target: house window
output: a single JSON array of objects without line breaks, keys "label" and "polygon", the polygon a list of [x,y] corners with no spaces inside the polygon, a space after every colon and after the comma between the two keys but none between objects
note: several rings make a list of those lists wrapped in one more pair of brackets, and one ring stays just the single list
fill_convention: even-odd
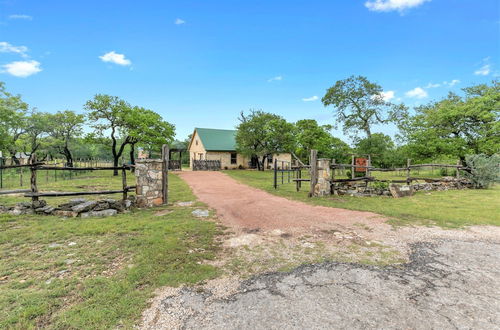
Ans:
[{"label": "house window", "polygon": [[195,145],[198,146],[198,140],[195,140]]},{"label": "house window", "polygon": [[235,153],[231,153],[231,164],[237,164],[237,153],[233,152]]}]

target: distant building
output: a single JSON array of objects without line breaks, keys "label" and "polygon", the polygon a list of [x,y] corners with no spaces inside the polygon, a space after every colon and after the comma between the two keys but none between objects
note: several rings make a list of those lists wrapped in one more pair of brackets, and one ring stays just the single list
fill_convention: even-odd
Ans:
[{"label": "distant building", "polygon": [[[192,160],[220,160],[222,169],[251,168],[256,167],[257,163],[257,159],[244,156],[236,151],[236,130],[211,129],[207,128],[195,128],[188,147],[190,158],[190,168],[193,169]],[[273,154],[271,159],[266,160],[264,167],[269,168],[273,167],[273,159],[290,162],[292,161],[292,157],[290,153]]]}]

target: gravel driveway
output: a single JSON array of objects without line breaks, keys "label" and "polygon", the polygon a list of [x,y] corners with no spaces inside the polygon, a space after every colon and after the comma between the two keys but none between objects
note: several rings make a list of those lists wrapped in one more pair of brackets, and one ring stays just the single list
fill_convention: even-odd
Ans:
[{"label": "gravel driveway", "polygon": [[289,273],[273,273],[258,276],[242,282],[235,280],[217,281],[204,287],[173,289],[158,296],[144,322],[143,328],[228,329],[421,329],[495,329],[500,323],[500,245],[492,242],[472,242],[446,239],[428,243],[413,244],[409,263],[398,267],[381,268],[356,264],[326,263],[300,267]]}]

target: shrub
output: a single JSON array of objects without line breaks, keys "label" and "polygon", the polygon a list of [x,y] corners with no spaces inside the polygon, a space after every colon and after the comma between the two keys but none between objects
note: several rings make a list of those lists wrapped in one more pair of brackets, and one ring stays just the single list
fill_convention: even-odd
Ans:
[{"label": "shrub", "polygon": [[[363,177],[367,174],[364,172],[355,172],[355,178],[358,177]],[[347,178],[350,179],[351,179],[351,170],[347,170],[346,173]]]},{"label": "shrub", "polygon": [[389,184],[388,182],[374,181],[376,182],[372,182],[371,184],[373,188],[383,190],[387,190],[389,186]]},{"label": "shrub", "polygon": [[492,184],[500,181],[500,155],[493,155],[489,157],[483,154],[477,155],[470,155],[466,156],[466,164],[468,168],[467,173],[466,171],[465,176],[471,180],[475,188],[488,188]]}]

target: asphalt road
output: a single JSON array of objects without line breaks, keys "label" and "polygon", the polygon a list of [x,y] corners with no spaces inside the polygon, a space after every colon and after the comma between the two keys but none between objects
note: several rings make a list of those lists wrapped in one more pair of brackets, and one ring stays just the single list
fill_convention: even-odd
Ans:
[{"label": "asphalt road", "polygon": [[[500,244],[480,241],[438,240],[431,243],[419,243],[412,246],[411,260],[408,264],[385,268],[355,264],[329,263],[304,266],[287,273],[274,273],[261,275],[239,283],[236,292],[222,298],[217,298],[208,290],[184,288],[174,296],[163,298],[157,314],[168,313],[170,318],[176,318],[178,326],[187,329],[382,329],[498,329],[500,322]],[[159,328],[163,326],[157,323],[155,327]]]}]

